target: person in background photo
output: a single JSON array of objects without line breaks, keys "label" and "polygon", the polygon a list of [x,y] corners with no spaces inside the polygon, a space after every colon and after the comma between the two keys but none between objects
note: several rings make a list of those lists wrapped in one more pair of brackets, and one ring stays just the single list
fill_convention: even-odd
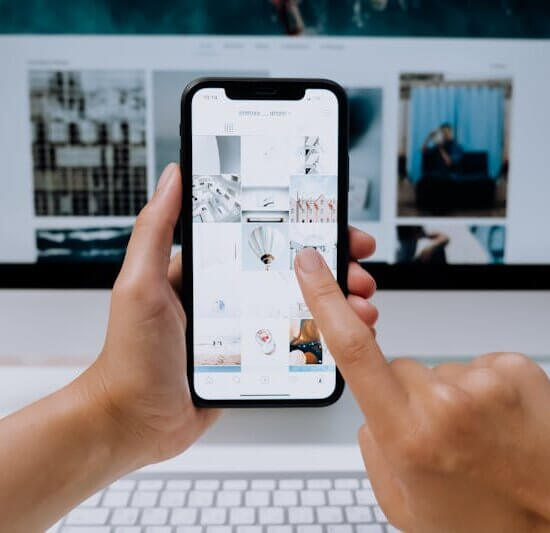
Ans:
[{"label": "person in background photo", "polygon": [[[404,263],[439,264],[447,264],[445,249],[450,241],[449,236],[442,232],[428,232],[421,226],[399,226],[397,230],[399,245],[397,252],[397,263]],[[419,241],[423,239],[429,240],[424,246],[419,249]]]},{"label": "person in background photo", "polygon": [[429,133],[422,146],[423,158],[429,154],[434,156],[437,163],[436,168],[442,173],[442,177],[453,177],[453,174],[460,168],[460,164],[464,154],[462,146],[456,141],[454,131],[452,127],[449,123],[443,123],[436,129]]}]

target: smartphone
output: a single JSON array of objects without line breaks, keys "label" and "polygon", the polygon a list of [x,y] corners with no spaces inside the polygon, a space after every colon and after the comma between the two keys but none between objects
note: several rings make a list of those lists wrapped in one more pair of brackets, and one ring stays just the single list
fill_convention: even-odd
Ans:
[{"label": "smartphone", "polygon": [[206,78],[193,81],[184,89],[181,102],[181,166],[183,171],[182,246],[183,275],[182,300],[187,317],[187,354],[189,386],[194,403],[199,406],[245,407],[322,406],[336,402],[343,390],[343,380],[301,293],[293,267],[296,254],[304,247],[315,247],[322,255],[345,292],[348,258],[347,205],[348,183],[348,110],[345,91],[333,81],[317,79],[244,79]]}]

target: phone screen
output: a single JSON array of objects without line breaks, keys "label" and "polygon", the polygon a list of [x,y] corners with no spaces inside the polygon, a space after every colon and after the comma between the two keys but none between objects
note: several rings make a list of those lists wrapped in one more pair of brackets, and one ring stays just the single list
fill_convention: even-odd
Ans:
[{"label": "phone screen", "polygon": [[193,341],[194,387],[199,397],[207,400],[324,399],[335,391],[336,377],[335,363],[303,299],[294,270],[294,258],[303,247],[315,247],[337,276],[338,164],[338,101],[334,93],[326,89],[307,89],[300,100],[234,100],[227,97],[224,88],[202,88],[195,93],[191,102],[193,242]]}]

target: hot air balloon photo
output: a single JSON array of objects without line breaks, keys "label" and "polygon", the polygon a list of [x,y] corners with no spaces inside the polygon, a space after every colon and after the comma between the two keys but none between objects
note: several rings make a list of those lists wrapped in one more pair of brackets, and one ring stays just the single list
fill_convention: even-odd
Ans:
[{"label": "hot air balloon photo", "polygon": [[243,268],[246,270],[287,270],[289,261],[288,228],[287,224],[243,224]]}]

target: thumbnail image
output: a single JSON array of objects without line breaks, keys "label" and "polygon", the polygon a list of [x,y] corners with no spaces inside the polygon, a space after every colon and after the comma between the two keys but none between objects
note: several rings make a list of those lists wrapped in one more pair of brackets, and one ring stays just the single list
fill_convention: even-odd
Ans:
[{"label": "thumbnail image", "polygon": [[397,240],[396,263],[447,264],[499,264],[504,262],[506,229],[503,225],[475,225],[450,224],[446,225],[425,225],[397,226]]},{"label": "thumbnail image", "polygon": [[81,261],[92,262],[122,262],[132,230],[131,226],[123,227],[101,227],[57,229],[40,229],[36,231],[36,239],[38,255],[37,262],[61,262],[65,261],[76,262]]},{"label": "thumbnail image", "polygon": [[147,200],[145,116],[146,106],[144,72],[125,70],[73,70],[68,71],[30,70],[29,83],[31,112],[34,195],[35,214],[40,216],[135,216]]},{"label": "thumbnail image", "polygon": [[263,136],[242,136],[242,159],[243,163],[242,182],[242,218],[244,222],[288,222],[289,216],[289,207],[288,200],[290,175],[298,169],[303,167],[303,153],[300,159],[301,152],[299,148],[301,137]]},{"label": "thumbnail image", "polygon": [[380,221],[381,178],[382,168],[381,160],[382,156],[382,88],[355,88],[346,90],[349,104],[349,193],[348,208],[350,221]]},{"label": "thumbnail image", "polygon": [[153,115],[155,159],[155,177],[159,177],[163,169],[168,163],[179,161],[180,143],[179,129],[180,117],[180,103],[183,89],[192,81],[198,78],[212,76],[230,77],[234,76],[253,77],[265,77],[269,75],[267,71],[237,70],[192,70],[187,71],[155,71],[152,76],[153,94]]},{"label": "thumbnail image", "polygon": [[200,319],[195,321],[194,342],[194,366],[220,366],[235,367],[236,370],[240,369],[241,361],[241,339],[239,334],[240,328],[240,324],[239,320],[226,319]]},{"label": "thumbnail image", "polygon": [[[304,172],[304,136],[292,136],[248,135],[242,137],[242,172],[243,192],[248,188],[284,188],[288,191],[290,175]],[[281,209],[288,209],[288,204],[280,205]]]},{"label": "thumbnail image", "polygon": [[512,83],[509,79],[424,74],[402,74],[400,88],[399,153],[399,175],[397,197],[397,214],[402,217],[437,216],[504,217],[506,212],[509,158],[510,118]]},{"label": "thumbnail image", "polygon": [[289,265],[291,270],[294,270],[294,263],[296,255],[303,248],[308,247],[316,249],[323,257],[330,269],[335,270],[337,258],[337,224],[317,224],[290,224],[290,261]]},{"label": "thumbnail image", "polygon": [[278,271],[252,271],[243,273],[239,289],[242,300],[242,316],[247,317],[272,318],[288,318],[289,314],[289,303],[288,284],[289,273]]},{"label": "thumbnail image", "polygon": [[241,216],[240,194],[241,190],[240,167],[240,136],[200,136],[194,135],[193,140],[193,167],[192,196],[193,222],[240,222]]},{"label": "thumbnail image", "polygon": [[242,263],[244,270],[277,270],[279,271],[288,270],[288,260],[289,252],[288,245],[289,241],[288,232],[288,224],[268,223],[248,223],[242,225],[242,252],[243,256]]},{"label": "thumbnail image", "polygon": [[303,175],[301,176],[292,176],[290,187],[290,221],[297,223],[337,223],[337,176],[319,176]]},{"label": "thumbnail image", "polygon": [[195,269],[194,280],[194,313],[197,318],[236,318],[240,316],[240,301],[242,289],[241,273],[237,271],[229,269],[224,266],[217,265],[207,268]]},{"label": "thumbnail image", "polygon": [[293,366],[313,364],[322,364],[323,360],[323,351],[320,333],[313,319],[294,319],[290,321],[290,344],[289,365]]},{"label": "thumbnail image", "polygon": [[216,269],[228,272],[233,271],[235,272],[241,269],[241,230],[239,224],[227,223],[220,223],[218,224],[193,224],[193,240],[197,245],[193,245],[193,261],[195,271],[207,271],[211,269]]},{"label": "thumbnail image", "polygon": [[304,161],[303,170],[301,169],[295,173],[316,174],[334,174],[337,170],[337,142],[332,143],[318,136],[306,136],[301,143],[301,150],[303,154]]},{"label": "thumbnail image", "polygon": [[279,320],[256,317],[252,318],[243,319],[242,324],[243,368],[247,371],[254,372],[279,369],[282,372],[288,369],[288,320]]}]

